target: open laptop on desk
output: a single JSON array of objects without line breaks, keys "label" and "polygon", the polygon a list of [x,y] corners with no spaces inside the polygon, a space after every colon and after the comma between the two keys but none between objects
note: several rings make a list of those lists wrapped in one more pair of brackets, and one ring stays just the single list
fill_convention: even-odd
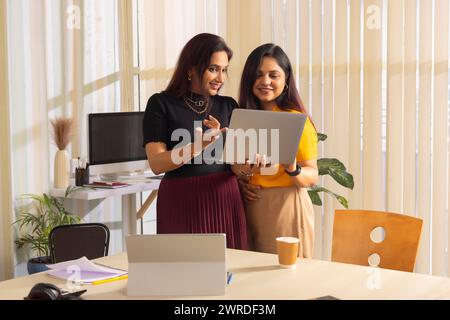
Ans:
[{"label": "open laptop on desk", "polygon": [[225,234],[161,234],[157,235],[131,235],[126,237],[126,245],[129,265],[128,296],[172,295],[224,295],[226,283],[226,264],[225,259],[226,239]]}]

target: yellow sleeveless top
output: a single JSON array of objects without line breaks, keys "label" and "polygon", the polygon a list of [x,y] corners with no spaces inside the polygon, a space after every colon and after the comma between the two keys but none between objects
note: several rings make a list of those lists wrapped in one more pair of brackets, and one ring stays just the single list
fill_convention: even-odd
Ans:
[{"label": "yellow sleeveless top", "polygon": [[[301,138],[296,156],[297,162],[308,160],[317,159],[318,155],[317,145],[318,143],[317,133],[311,121],[307,118]],[[264,187],[287,187],[293,185],[292,179],[285,172],[283,167],[276,164],[277,172],[272,175],[268,175],[254,174],[250,180],[250,184],[257,185]],[[275,107],[272,111],[285,112],[300,113],[299,111],[293,110],[283,110],[277,107]]]}]

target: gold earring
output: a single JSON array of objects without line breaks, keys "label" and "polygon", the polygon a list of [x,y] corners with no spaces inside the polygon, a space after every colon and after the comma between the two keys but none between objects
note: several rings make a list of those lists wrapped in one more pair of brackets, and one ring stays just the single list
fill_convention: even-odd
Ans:
[{"label": "gold earring", "polygon": [[191,75],[188,75],[188,81],[191,81],[192,80]]}]

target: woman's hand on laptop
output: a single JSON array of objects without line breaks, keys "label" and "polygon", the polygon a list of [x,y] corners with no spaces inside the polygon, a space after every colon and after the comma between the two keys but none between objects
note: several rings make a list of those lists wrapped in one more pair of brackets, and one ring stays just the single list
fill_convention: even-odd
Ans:
[{"label": "woman's hand on laptop", "polygon": [[260,171],[260,166],[249,162],[247,159],[245,164],[238,164],[232,165],[236,168],[235,171],[237,171],[237,175],[240,177],[246,177],[248,182],[250,177],[252,177],[255,173],[259,173]]},{"label": "woman's hand on laptop", "polygon": [[251,163],[249,164],[259,168],[264,167],[270,166],[270,162],[266,154],[255,154],[254,160],[253,163]]},{"label": "woman's hand on laptop", "polygon": [[245,201],[253,201],[258,200],[262,197],[256,191],[262,188],[257,185],[250,184],[249,182],[251,177],[256,173],[260,173],[261,169],[266,167],[270,165],[265,154],[256,154],[253,163],[246,159],[246,164],[240,165],[234,165],[239,167],[238,170],[238,180],[241,193]]},{"label": "woman's hand on laptop", "polygon": [[256,173],[261,173],[261,168],[265,168],[270,166],[271,165],[266,154],[255,154],[254,158],[252,162],[251,163],[249,159],[246,160],[246,164],[241,166],[241,174],[248,176],[252,176]]}]

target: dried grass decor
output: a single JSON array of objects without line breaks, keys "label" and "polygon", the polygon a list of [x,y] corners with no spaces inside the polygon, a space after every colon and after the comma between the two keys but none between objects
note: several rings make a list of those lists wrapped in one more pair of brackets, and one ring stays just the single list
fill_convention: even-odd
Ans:
[{"label": "dried grass decor", "polygon": [[53,128],[52,137],[55,143],[59,150],[65,150],[71,139],[73,135],[74,122],[72,118],[68,117],[58,117],[50,121]]}]

